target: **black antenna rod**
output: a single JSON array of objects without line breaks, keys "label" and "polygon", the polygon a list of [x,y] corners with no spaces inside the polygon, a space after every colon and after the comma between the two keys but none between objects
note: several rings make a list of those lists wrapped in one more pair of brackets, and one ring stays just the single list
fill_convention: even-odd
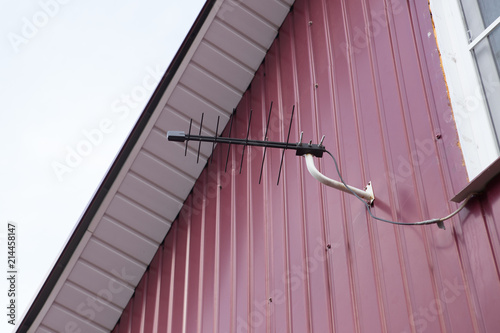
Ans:
[{"label": "black antenna rod", "polygon": [[288,133],[287,138],[286,145],[282,152],[281,162],[280,163],[279,172],[278,176],[277,185],[279,185],[279,183],[281,172],[283,162],[284,154],[285,150],[289,148],[288,147],[289,140],[292,124],[294,111],[295,105],[293,105],[292,110],[291,116]]},{"label": "black antenna rod", "polygon": [[305,144],[300,142],[289,144],[291,143],[269,141],[238,139],[239,138],[219,137],[209,136],[187,135],[182,131],[168,131],[167,136],[169,141],[185,142],[187,140],[222,143],[222,144],[257,146],[262,147],[284,149],[295,150],[297,156],[302,156],[306,154],[310,154],[316,157],[323,157],[323,153],[327,151],[324,146],[310,143]]},{"label": "black antenna rod", "polygon": [[[199,131],[199,135],[201,135],[203,123],[204,113],[202,113],[200,125]],[[199,162],[199,158],[201,146],[201,142],[200,140],[199,144],[197,156],[197,163]]]},{"label": "black antenna rod", "polygon": [[[253,110],[251,109],[250,108],[249,123],[247,130],[246,141],[247,142],[248,142],[248,138],[250,129],[252,114]],[[244,157],[245,149],[247,145],[246,143],[243,147],[241,160],[240,163],[240,169],[239,173],[241,174],[242,169],[242,165]]]},{"label": "black antenna rod", "polygon": [[[236,112],[236,108],[233,109],[233,114],[231,116],[230,127],[228,136],[229,138],[231,137],[232,125],[234,117]],[[228,150],[226,158],[225,168],[225,172],[227,172],[227,168],[230,151],[231,143],[229,143]],[[168,134],[167,135],[168,137]]]},{"label": "black antenna rod", "polygon": [[300,142],[293,144],[282,142],[267,141],[244,139],[216,136],[187,135],[182,131],[167,131],[167,140],[172,141],[183,142],[191,140],[195,141],[212,142],[233,145],[231,144],[254,146],[283,149],[288,149],[295,150],[297,156],[302,156],[306,154],[310,154],[316,157],[322,157],[324,152],[326,152],[325,147],[321,144],[304,143]]},{"label": "black antenna rod", "polygon": [[[273,103],[273,101],[271,101],[269,113],[266,126],[266,129],[264,137],[264,141],[267,141],[267,137],[268,129],[270,121],[271,114]],[[261,165],[260,175],[259,180],[259,184],[261,184],[262,175],[263,171],[264,162],[266,154],[267,148],[268,147],[264,147],[263,157]]]}]

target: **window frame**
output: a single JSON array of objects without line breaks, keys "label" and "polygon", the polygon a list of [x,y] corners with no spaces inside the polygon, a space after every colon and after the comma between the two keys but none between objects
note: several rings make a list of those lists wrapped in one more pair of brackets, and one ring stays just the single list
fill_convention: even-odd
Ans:
[{"label": "window frame", "polygon": [[470,180],[475,178],[488,169],[500,156],[500,150],[483,89],[483,85],[472,50],[478,43],[486,37],[487,33],[479,35],[470,43],[467,28],[463,14],[460,0],[445,1],[431,0],[430,6],[435,28],[435,35],[439,50],[452,108],[453,116],[443,119],[447,122],[455,121],[466,168],[468,176]]}]

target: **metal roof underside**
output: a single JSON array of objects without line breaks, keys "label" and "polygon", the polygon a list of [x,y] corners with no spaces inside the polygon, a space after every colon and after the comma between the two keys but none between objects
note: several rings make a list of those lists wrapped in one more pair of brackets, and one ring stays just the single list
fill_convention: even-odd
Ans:
[{"label": "metal roof underside", "polygon": [[188,156],[184,158],[184,145],[168,142],[165,135],[168,130],[187,130],[190,118],[193,118],[193,133],[198,133],[201,113],[205,113],[202,135],[214,135],[217,117],[221,117],[219,128],[221,132],[264,58],[294,0],[252,0],[248,1],[215,1],[200,28],[174,72],[156,107],[135,142],[128,142],[128,153],[108,190],[101,191],[102,201],[90,204],[87,213],[92,210],[90,223],[82,233],[52,288],[44,286],[37,300],[38,308],[31,307],[19,331],[38,332],[62,332],[66,331],[105,332],[112,330],[140,280],[205,165],[211,151],[211,145],[201,146],[200,163],[196,163],[197,146],[193,143],[188,150]]}]

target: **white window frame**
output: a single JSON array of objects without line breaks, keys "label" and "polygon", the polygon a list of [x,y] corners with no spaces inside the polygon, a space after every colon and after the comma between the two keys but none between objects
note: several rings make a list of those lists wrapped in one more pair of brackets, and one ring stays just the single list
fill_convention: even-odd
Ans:
[{"label": "white window frame", "polygon": [[467,33],[467,28],[463,16],[459,0],[430,0],[430,6],[435,27],[436,36],[449,93],[453,112],[453,118],[449,117],[445,121],[455,121],[469,180],[473,179],[500,157],[500,153],[496,137],[483,91],[482,85],[472,53]]}]

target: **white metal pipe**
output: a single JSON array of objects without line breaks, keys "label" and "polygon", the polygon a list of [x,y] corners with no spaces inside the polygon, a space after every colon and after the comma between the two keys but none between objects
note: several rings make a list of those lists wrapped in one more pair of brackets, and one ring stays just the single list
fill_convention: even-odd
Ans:
[{"label": "white metal pipe", "polygon": [[318,171],[314,163],[313,155],[309,154],[304,155],[306,161],[306,165],[308,170],[312,176],[320,182],[330,187],[343,191],[352,195],[350,189],[360,197],[366,200],[370,203],[372,203],[374,199],[373,190],[372,192],[371,183],[368,183],[367,190],[363,190],[350,186],[348,190],[342,182],[336,181],[327,177]]}]

